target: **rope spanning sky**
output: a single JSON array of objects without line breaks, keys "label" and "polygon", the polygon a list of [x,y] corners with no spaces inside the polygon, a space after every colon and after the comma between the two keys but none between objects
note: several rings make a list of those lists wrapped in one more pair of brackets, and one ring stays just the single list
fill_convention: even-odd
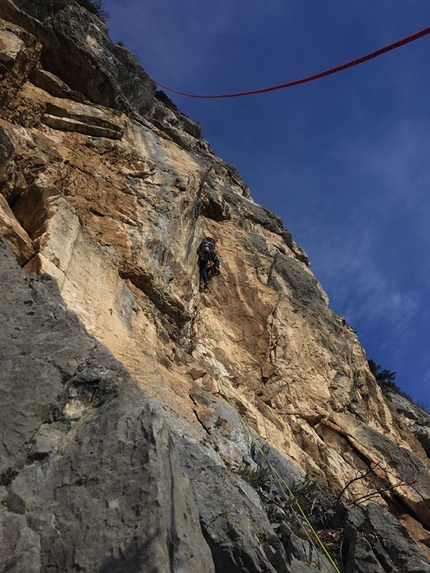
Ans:
[{"label": "rope spanning sky", "polygon": [[[334,73],[318,81],[309,81],[294,89],[279,89],[258,97],[210,99],[186,98],[174,93],[170,96],[179,109],[201,125],[203,134],[218,156],[238,168],[255,201],[281,216],[284,224],[310,257],[313,272],[329,296],[331,309],[344,317],[355,330],[368,358],[397,374],[396,383],[417,401],[430,404],[430,254],[430,174],[429,39],[428,35],[342,73]],[[263,0],[183,0],[174,4],[168,0],[106,0],[111,38],[135,53],[144,71],[167,85],[191,94],[229,94],[255,91],[256,86],[283,85],[288,78],[306,78],[333,68],[334,64],[353,61],[361,54],[376,53],[397,38],[410,38],[430,22],[430,3],[419,0],[362,0],[353,4],[338,0],[332,2]]]},{"label": "rope spanning sky", "polygon": [[157,81],[151,77],[142,70],[143,74],[160,87],[172,93],[190,98],[207,99],[218,99],[242,97],[247,96],[266,93],[297,86],[320,79],[353,67],[371,60],[397,48],[404,46],[425,36],[430,33],[430,26],[422,30],[365,55],[340,65],[331,68],[322,72],[299,79],[267,87],[240,92],[223,94],[206,95],[192,94],[174,89],[163,84]]}]

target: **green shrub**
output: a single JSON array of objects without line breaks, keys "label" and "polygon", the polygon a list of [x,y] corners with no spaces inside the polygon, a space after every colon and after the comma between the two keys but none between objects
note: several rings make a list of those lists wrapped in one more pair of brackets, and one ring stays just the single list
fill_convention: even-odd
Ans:
[{"label": "green shrub", "polygon": [[381,366],[377,364],[370,358],[368,361],[369,368],[384,393],[387,394],[391,391],[405,398],[415,405],[427,412],[430,413],[428,405],[422,402],[415,402],[409,394],[401,390],[401,388],[395,383],[396,373],[385,369],[381,371]]},{"label": "green shrub", "polygon": [[248,466],[243,466],[238,472],[241,478],[245,480],[249,485],[255,489],[259,487],[263,487],[269,478],[268,471],[266,468],[260,468],[255,471]]},{"label": "green shrub", "polygon": [[95,14],[98,18],[104,22],[108,19],[110,15],[103,7],[106,0],[74,0],[81,6],[93,14]]},{"label": "green shrub", "polygon": [[368,362],[369,367],[376,380],[380,383],[394,383],[395,378],[397,373],[387,370],[388,369],[381,370],[382,367],[374,362],[372,359],[369,359]]},{"label": "green shrub", "polygon": [[382,369],[382,367],[374,362],[371,358],[368,361],[369,368],[375,378],[377,382],[381,387],[382,391],[386,394],[391,391],[407,399],[412,403],[414,402],[411,396],[400,389],[400,387],[395,383],[396,375],[397,373],[386,369]]},{"label": "green shrub", "polygon": [[166,106],[175,111],[179,111],[177,107],[174,103],[163,90],[156,89],[154,93],[154,96],[160,101],[166,105]]}]

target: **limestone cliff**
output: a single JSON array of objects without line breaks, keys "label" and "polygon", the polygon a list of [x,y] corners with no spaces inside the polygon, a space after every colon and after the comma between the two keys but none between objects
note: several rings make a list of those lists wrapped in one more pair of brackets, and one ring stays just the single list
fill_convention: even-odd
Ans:
[{"label": "limestone cliff", "polygon": [[[0,17],[0,231],[6,242],[1,244],[2,384],[1,525],[6,543],[0,551],[1,571],[277,572],[338,570],[348,572],[430,572],[430,469],[428,457],[402,414],[385,398],[370,371],[355,332],[329,308],[326,295],[310,269],[308,258],[274,214],[255,203],[236,169],[215,156],[197,124],[155,96],[155,88],[129,53],[109,39],[105,24],[72,0],[1,0]],[[210,293],[200,293],[196,251],[202,236],[217,235],[223,273],[211,282]],[[277,475],[294,491],[333,558],[315,552],[313,533],[296,521],[294,506]],[[17,268],[7,248],[29,277]],[[268,460],[277,473],[267,470]]]}]

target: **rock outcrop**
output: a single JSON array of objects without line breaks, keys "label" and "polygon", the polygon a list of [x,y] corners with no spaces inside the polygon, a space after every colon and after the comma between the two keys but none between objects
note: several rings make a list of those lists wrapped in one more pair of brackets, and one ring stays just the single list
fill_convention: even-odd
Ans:
[{"label": "rock outcrop", "polygon": [[73,313],[68,311],[59,294],[57,286],[51,276],[29,277],[18,267],[3,240],[0,244],[1,364],[1,433],[3,438],[0,450],[2,548],[0,558],[1,571],[37,572],[42,571],[214,571],[212,558],[202,535],[197,511],[189,485],[180,468],[178,455],[162,413],[110,353],[89,335]]},{"label": "rock outcrop", "polygon": [[[131,54],[110,40],[105,25],[73,0],[1,0],[0,17],[0,230],[17,263],[2,244],[2,394],[2,526],[7,544],[0,552],[2,571],[136,571],[298,572],[330,570],[370,573],[379,571],[430,572],[430,466],[426,452],[412,431],[428,432],[428,418],[423,414],[411,421],[409,405],[388,402],[374,379],[355,331],[329,308],[326,295],[310,269],[308,258],[277,216],[255,203],[236,169],[215,156],[196,125],[159,94]],[[202,236],[217,235],[223,273],[211,282],[209,293],[200,293],[196,251]],[[295,493],[309,518],[297,514],[291,494]],[[318,554],[316,535],[325,542]]]}]

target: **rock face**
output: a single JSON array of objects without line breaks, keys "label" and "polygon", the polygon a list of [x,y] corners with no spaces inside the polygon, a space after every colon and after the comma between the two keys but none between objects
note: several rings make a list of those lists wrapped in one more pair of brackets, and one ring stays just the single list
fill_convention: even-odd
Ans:
[{"label": "rock face", "polygon": [[[130,54],[109,39],[105,25],[73,0],[1,0],[0,17],[0,230],[17,263],[2,244],[2,373],[2,490],[2,527],[8,543],[0,552],[3,571],[281,572],[322,571],[430,571],[430,477],[428,456],[412,432],[428,432],[428,417],[415,415],[412,424],[409,405],[387,402],[370,371],[355,332],[329,309],[326,295],[311,271],[306,255],[276,215],[254,203],[238,171],[215,156],[201,134],[200,126],[176,110],[154,87]],[[196,249],[205,235],[218,236],[222,275],[212,280],[209,293],[200,293]],[[309,518],[297,515],[292,493]],[[318,537],[325,543],[317,553]]]},{"label": "rock face", "polygon": [[188,483],[181,471],[177,452],[161,412],[112,355],[87,333],[74,314],[66,309],[54,280],[47,275],[29,278],[18,266],[2,240],[0,244],[1,360],[1,433],[4,438],[0,451],[2,548],[0,558],[1,571],[29,572],[50,571],[214,571],[211,555],[201,533],[197,511]]}]

